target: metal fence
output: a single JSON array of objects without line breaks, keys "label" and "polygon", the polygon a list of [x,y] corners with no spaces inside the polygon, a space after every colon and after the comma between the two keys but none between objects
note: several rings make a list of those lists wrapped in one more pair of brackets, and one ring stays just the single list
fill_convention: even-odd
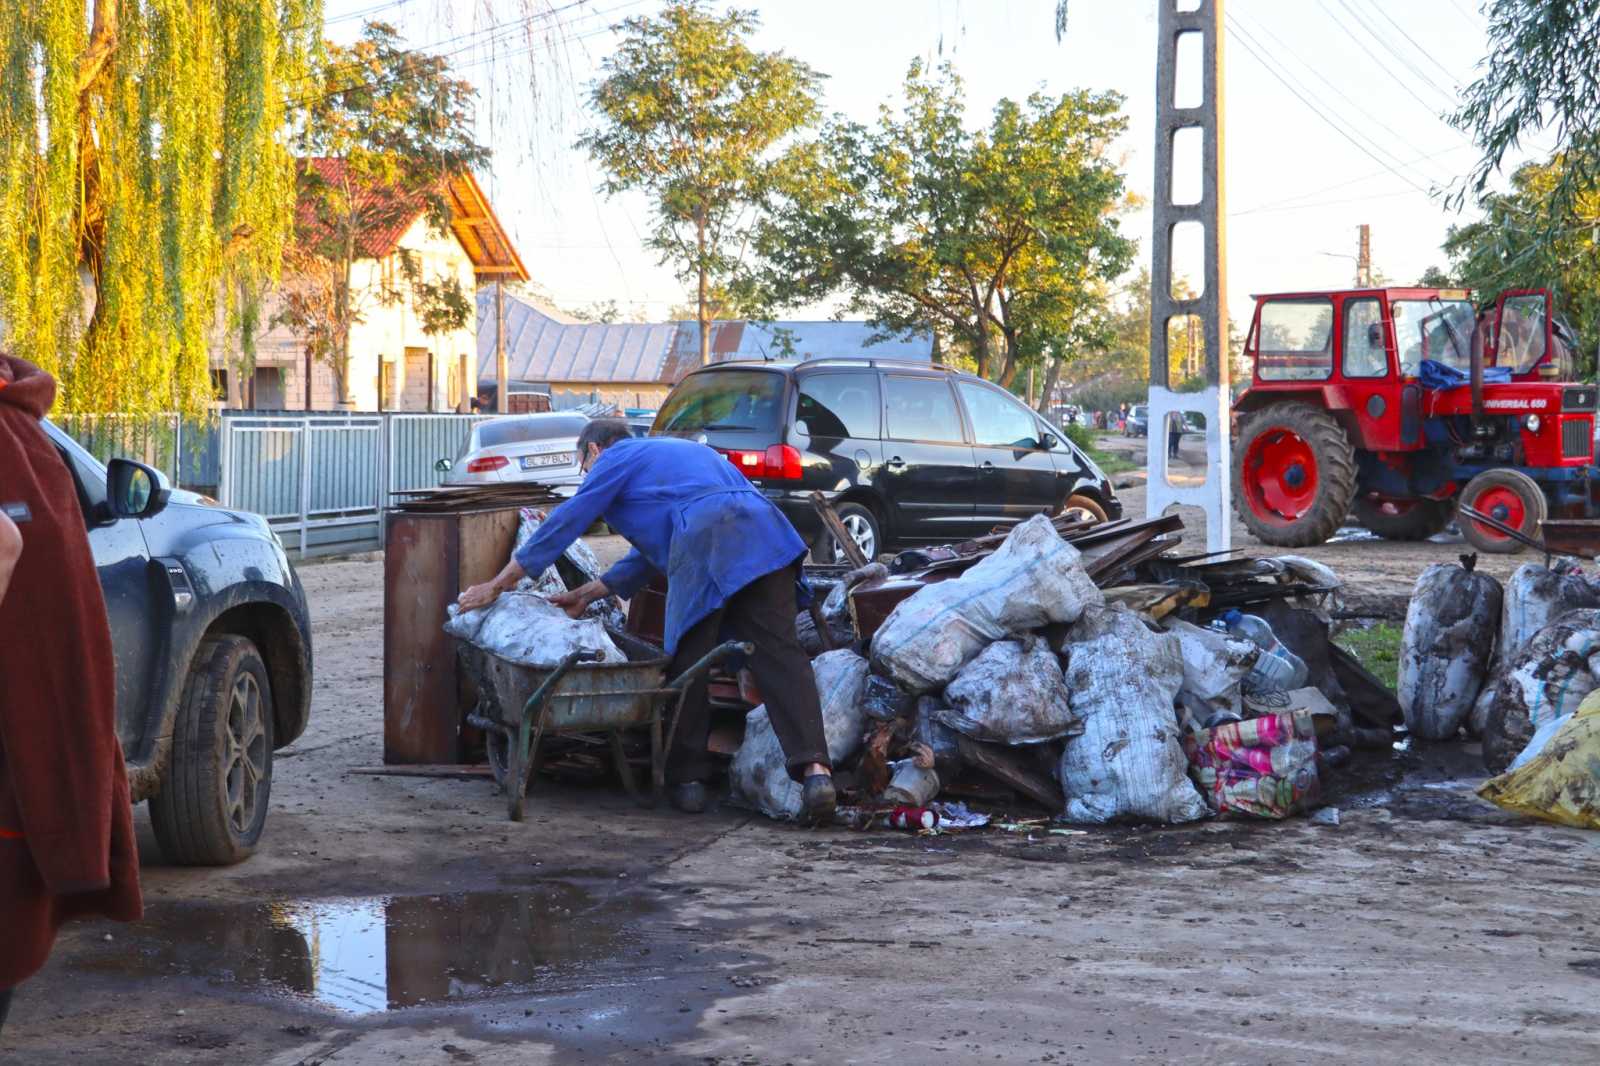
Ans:
[{"label": "metal fence", "polygon": [[221,475],[218,498],[224,505],[264,515],[291,552],[303,557],[374,550],[383,546],[383,513],[395,492],[437,487],[443,477],[434,469],[438,459],[456,457],[472,424],[483,420],[483,415],[355,414],[259,415],[242,412],[225,414],[220,425]]},{"label": "metal fence", "polygon": [[264,515],[292,554],[302,557],[374,550],[383,547],[383,513],[395,493],[437,487],[444,477],[434,467],[440,458],[456,458],[471,427],[490,415],[420,414],[270,413],[228,411],[206,422],[186,422],[171,416],[88,415],[63,417],[58,424],[102,461],[117,456],[135,458],[165,472],[175,485],[212,495],[225,506]]},{"label": "metal fence", "polygon": [[139,460],[163,472],[174,485],[214,495],[219,482],[219,438],[217,418],[183,419],[173,413],[144,416],[110,413],[66,415],[54,419],[55,423],[103,463],[118,456]]}]

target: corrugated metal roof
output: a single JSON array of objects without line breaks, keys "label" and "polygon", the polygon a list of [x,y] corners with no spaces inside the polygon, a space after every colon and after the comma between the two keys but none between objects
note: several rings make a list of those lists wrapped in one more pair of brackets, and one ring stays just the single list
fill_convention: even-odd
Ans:
[{"label": "corrugated metal roof", "polygon": [[[570,322],[524,297],[505,294],[505,329],[508,370],[512,380],[530,382],[584,382],[675,383],[699,364],[698,325],[694,322],[596,324]],[[760,323],[738,320],[713,323],[711,348],[713,361],[821,357],[872,357],[929,360],[933,351],[931,336],[910,336],[869,343],[876,332],[868,323],[824,321]],[[481,377],[494,377],[496,353],[494,288],[484,287],[477,293],[479,370]]]}]

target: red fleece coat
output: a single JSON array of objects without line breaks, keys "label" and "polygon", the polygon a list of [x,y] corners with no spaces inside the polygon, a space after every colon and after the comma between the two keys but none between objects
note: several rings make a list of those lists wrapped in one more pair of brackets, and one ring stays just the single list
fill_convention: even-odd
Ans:
[{"label": "red fleece coat", "polygon": [[54,379],[27,362],[0,354],[0,503],[26,503],[32,519],[18,524],[24,547],[0,606],[0,990],[18,984],[43,966],[59,926],[72,918],[96,915],[131,921],[141,915],[137,848],[132,826],[129,788],[115,721],[114,660],[106,610],[73,479],[39,423],[55,397]]}]

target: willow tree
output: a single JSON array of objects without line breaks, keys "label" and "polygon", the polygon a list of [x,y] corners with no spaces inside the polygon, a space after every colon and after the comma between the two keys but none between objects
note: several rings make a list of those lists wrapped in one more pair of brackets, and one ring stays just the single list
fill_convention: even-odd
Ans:
[{"label": "willow tree", "polygon": [[292,222],[294,171],[282,134],[322,29],[319,0],[22,0],[0,17],[0,313],[9,349],[54,373],[62,384],[58,405],[68,411],[202,410],[210,397],[208,347],[225,329],[248,341],[262,289],[274,278]]}]

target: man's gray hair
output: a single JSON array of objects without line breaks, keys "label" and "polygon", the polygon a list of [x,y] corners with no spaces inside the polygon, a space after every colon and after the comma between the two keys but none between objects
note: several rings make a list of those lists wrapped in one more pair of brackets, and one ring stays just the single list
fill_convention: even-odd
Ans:
[{"label": "man's gray hair", "polygon": [[598,446],[602,451],[618,441],[630,438],[632,434],[628,425],[624,420],[616,418],[602,418],[589,421],[580,433],[577,440],[577,448],[580,458],[587,453],[588,445],[592,443]]}]

